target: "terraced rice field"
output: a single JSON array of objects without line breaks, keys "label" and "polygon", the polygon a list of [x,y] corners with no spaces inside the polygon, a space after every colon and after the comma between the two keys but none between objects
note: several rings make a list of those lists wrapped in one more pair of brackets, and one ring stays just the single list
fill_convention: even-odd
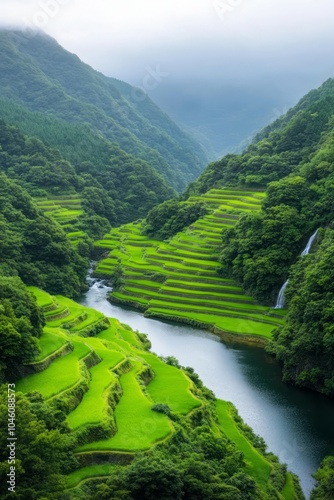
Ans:
[{"label": "terraced rice field", "polygon": [[219,268],[218,255],[222,231],[233,226],[242,213],[258,210],[265,193],[257,192],[214,189],[204,195],[190,198],[186,203],[205,202],[209,210],[208,214],[198,220],[188,228],[168,241],[163,242],[147,238],[141,234],[141,225],[133,223],[114,229],[102,240],[97,242],[96,246],[111,250],[109,256],[98,264],[96,273],[105,276],[111,275],[117,265],[121,264],[124,271],[124,284],[121,289],[112,293],[109,300],[144,310],[146,316],[157,317],[189,323],[218,332],[249,335],[265,338],[270,338],[272,330],[283,322],[283,316],[269,308],[258,305],[250,296],[246,296],[233,280],[220,277],[217,272]]},{"label": "terraced rice field", "polygon": [[[67,489],[72,490],[86,481],[106,477],[116,468],[129,463],[137,452],[149,452],[156,443],[160,443],[170,438],[183,421],[186,429],[190,426],[195,413],[202,415],[206,406],[213,410],[212,402],[207,400],[184,371],[166,363],[148,350],[138,335],[126,325],[121,324],[118,320],[105,317],[96,311],[85,307],[61,296],[54,297],[34,287],[30,287],[44,313],[46,325],[39,341],[41,352],[35,362],[27,365],[27,370],[33,372],[16,382],[17,391],[27,392],[38,391],[43,395],[47,403],[61,408],[66,414],[67,423],[77,443],[76,453],[79,461],[79,467],[67,476]],[[255,480],[262,491],[267,491],[273,464],[257,451],[238,427],[233,417],[232,404],[216,400],[216,417],[211,423],[213,432],[217,437],[225,435],[235,442],[237,447],[245,456],[245,470]],[[287,473],[287,482],[281,498],[294,498],[293,483]],[[170,414],[154,411],[155,404],[168,405]],[[214,285],[214,290],[219,289],[219,285]]]},{"label": "terraced rice field", "polygon": [[[38,390],[49,404],[68,405],[67,422],[70,428],[78,437],[78,456],[92,457],[95,452],[114,453],[132,453],[142,450],[147,450],[156,443],[167,438],[175,431],[172,422],[165,414],[152,411],[152,406],[157,403],[168,404],[171,411],[177,415],[187,415],[203,404],[195,395],[196,390],[192,381],[180,370],[165,363],[147,351],[136,333],[126,326],[113,319],[108,319],[98,312],[80,305],[67,298],[59,296],[54,297],[34,287],[30,287],[43,311],[46,323],[43,333],[39,340],[41,352],[35,362],[27,366],[34,372],[17,381],[17,390],[26,393]],[[94,476],[102,475],[107,466],[102,464]],[[75,478],[85,476],[86,469],[73,474]],[[92,465],[94,472],[96,467]]]},{"label": "terraced rice field", "polygon": [[41,198],[35,198],[35,201],[38,207],[43,211],[44,215],[51,217],[61,225],[65,231],[71,243],[75,246],[84,239],[85,235],[84,231],[77,230],[77,225],[79,217],[83,214],[80,198],[76,195],[52,196],[51,195]]}]

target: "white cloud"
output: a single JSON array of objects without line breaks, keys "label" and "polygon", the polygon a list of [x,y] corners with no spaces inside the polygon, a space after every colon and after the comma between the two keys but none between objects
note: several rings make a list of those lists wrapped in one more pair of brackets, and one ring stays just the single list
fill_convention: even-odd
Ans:
[{"label": "white cloud", "polygon": [[199,79],[208,74],[234,79],[241,72],[267,72],[277,68],[291,68],[299,64],[309,65],[313,59],[318,65],[321,60],[330,67],[329,55],[334,43],[333,19],[334,15],[334,0],[0,0],[0,22],[7,24],[37,24],[69,50],[76,53],[85,61],[100,70],[118,77],[138,79],[148,64],[163,63],[172,75],[195,77]]}]

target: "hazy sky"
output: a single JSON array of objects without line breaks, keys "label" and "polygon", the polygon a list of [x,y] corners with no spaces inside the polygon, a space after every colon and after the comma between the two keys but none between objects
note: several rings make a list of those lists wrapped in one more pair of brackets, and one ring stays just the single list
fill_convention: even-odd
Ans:
[{"label": "hazy sky", "polygon": [[53,36],[67,49],[78,54],[82,59],[105,73],[137,82],[145,75],[146,67],[159,64],[162,71],[175,78],[193,77],[206,79],[208,74],[234,82],[245,77],[255,79],[282,71],[289,73],[316,74],[321,78],[333,75],[334,17],[334,0],[0,0],[0,18],[2,23],[40,27]]},{"label": "hazy sky", "polygon": [[[20,25],[41,28],[56,39],[65,48],[79,55],[81,59],[105,74],[125,80],[154,93],[154,84],[158,89],[155,94],[161,101],[164,88],[187,88],[188,95],[204,100],[205,92],[216,94],[229,88],[258,88],[261,95],[265,89],[271,86],[270,109],[274,109],[275,93],[277,94],[277,107],[291,106],[295,100],[330,77],[334,77],[334,0],[0,0],[0,23],[8,25]],[[152,71],[156,72],[156,80],[149,77]]]}]

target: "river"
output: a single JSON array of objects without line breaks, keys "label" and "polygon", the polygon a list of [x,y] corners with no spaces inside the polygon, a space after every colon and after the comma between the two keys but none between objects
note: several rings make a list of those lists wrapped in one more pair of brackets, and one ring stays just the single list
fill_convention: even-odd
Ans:
[{"label": "river", "polygon": [[268,450],[274,452],[288,468],[299,476],[303,490],[307,498],[314,485],[312,475],[319,466],[322,459],[329,454],[334,454],[334,402],[318,394],[293,388],[281,382],[281,370],[277,363],[264,352],[263,348],[224,341],[205,331],[182,325],[168,323],[143,317],[141,313],[109,303],[106,298],[110,289],[97,281],[91,280],[91,287],[81,300],[82,304],[100,311],[109,317],[113,317],[141,332],[146,333],[152,344],[152,351],[161,356],[175,356],[183,366],[191,366],[197,372],[204,384],[214,392],[217,397],[231,402],[235,405],[244,421],[258,434],[264,438],[268,446]]}]

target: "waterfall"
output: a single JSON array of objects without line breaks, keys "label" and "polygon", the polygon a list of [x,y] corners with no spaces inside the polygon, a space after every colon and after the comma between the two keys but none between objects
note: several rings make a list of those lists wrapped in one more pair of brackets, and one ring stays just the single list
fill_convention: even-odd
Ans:
[{"label": "waterfall", "polygon": [[[284,307],[285,299],[285,290],[288,284],[289,280],[287,280],[280,289],[275,307],[275,309],[281,309]],[[308,255],[311,249],[313,243],[317,235],[318,231],[318,229],[317,229],[314,234],[310,237],[305,248],[301,254],[301,257]]]},{"label": "waterfall", "polygon": [[289,280],[287,280],[283,285],[280,290],[278,296],[277,301],[275,307],[275,309],[282,309],[284,306],[285,296],[285,290],[288,284]]},{"label": "waterfall", "polygon": [[317,235],[318,231],[318,228],[313,235],[312,235],[308,241],[308,242],[305,248],[301,254],[301,256],[303,256],[308,255],[312,246],[313,242],[315,239]]}]

